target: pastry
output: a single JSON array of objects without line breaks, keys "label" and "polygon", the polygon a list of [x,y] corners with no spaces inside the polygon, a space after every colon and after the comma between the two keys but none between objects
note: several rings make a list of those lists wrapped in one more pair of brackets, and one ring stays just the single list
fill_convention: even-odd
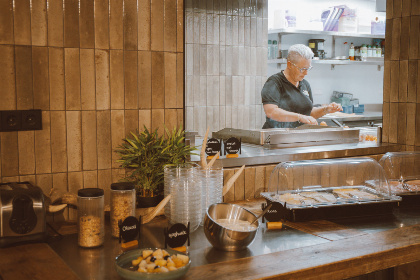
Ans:
[{"label": "pastry", "polygon": [[411,181],[406,181],[405,183],[408,188],[413,191],[420,191],[420,180],[409,180]]},{"label": "pastry", "polygon": [[399,181],[389,181],[388,183],[391,190],[391,192],[396,193],[406,192],[407,191],[404,187],[402,183]]},{"label": "pastry", "polygon": [[318,202],[319,203],[335,203],[337,200],[334,195],[330,193],[313,191],[308,191],[310,192],[303,192],[299,194],[307,198],[311,198]]}]

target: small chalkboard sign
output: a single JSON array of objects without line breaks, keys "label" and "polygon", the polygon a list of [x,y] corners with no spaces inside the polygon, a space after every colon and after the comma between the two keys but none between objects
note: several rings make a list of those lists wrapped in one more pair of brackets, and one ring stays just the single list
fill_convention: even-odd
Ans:
[{"label": "small chalkboard sign", "polygon": [[121,243],[122,239],[125,242],[129,242],[134,240],[137,239],[140,229],[140,221],[136,218],[132,216],[130,216],[123,220],[122,222],[121,219],[118,224],[119,228],[119,242]]},{"label": "small chalkboard sign", "polygon": [[218,153],[216,152],[221,152],[221,141],[215,138],[210,138],[209,140],[208,138],[207,145],[205,151],[208,156],[214,156]]},{"label": "small chalkboard sign", "polygon": [[[272,203],[271,209],[268,210],[264,215],[262,220],[264,224],[264,222],[265,218],[268,222],[278,222],[282,220],[284,218],[282,214],[283,213],[282,209],[283,207],[280,203],[276,202],[272,202],[271,205]],[[267,204],[263,203],[262,206],[262,210],[264,210],[267,206]]]},{"label": "small chalkboard sign", "polygon": [[234,137],[230,137],[232,138],[227,139],[225,143],[224,144],[224,152],[225,156],[227,154],[231,155],[234,154],[238,154],[238,151],[241,155],[241,139],[238,139]]},{"label": "small chalkboard sign", "polygon": [[187,240],[188,242],[188,246],[190,246],[189,229],[190,231],[190,224],[188,221],[188,226],[183,225],[185,224],[179,223],[175,224],[170,227],[169,229],[167,228],[164,229],[165,243],[165,249],[168,246],[172,248],[180,247],[184,245]]}]

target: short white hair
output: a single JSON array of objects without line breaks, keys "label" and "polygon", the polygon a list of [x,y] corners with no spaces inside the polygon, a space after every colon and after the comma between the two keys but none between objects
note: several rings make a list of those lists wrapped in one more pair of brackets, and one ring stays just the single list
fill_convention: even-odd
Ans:
[{"label": "short white hair", "polygon": [[314,57],[314,53],[313,52],[308,46],[301,44],[294,44],[296,45],[292,45],[288,50],[288,53],[287,60],[295,63],[300,62],[298,61],[302,58],[309,60],[313,58]]}]

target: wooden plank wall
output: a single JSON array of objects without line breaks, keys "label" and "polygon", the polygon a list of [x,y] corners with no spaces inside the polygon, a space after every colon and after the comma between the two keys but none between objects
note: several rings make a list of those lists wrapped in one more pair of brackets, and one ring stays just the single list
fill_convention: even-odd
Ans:
[{"label": "wooden plank wall", "polygon": [[382,141],[386,143],[397,143],[403,145],[407,151],[420,150],[420,50],[420,2],[417,0],[387,0],[385,52],[383,110],[383,130]]},{"label": "wooden plank wall", "polygon": [[0,5],[0,110],[10,110],[41,109],[43,113],[43,130],[35,131],[0,133],[0,182],[19,181],[28,181],[41,187],[47,195],[52,187],[62,192],[71,191],[86,187],[100,187],[106,190],[106,201],[110,184],[118,180],[123,172],[115,161],[117,157],[113,151],[121,142],[122,138],[144,125],[150,129],[158,128],[162,133],[164,124],[170,128],[177,124],[183,124],[184,68],[183,0],[36,0],[1,0]]}]

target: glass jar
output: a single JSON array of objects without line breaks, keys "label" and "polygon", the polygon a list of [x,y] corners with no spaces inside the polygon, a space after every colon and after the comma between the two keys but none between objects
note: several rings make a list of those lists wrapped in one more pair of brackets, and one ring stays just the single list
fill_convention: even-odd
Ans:
[{"label": "glass jar", "polygon": [[78,242],[79,246],[84,247],[94,247],[101,246],[104,242],[104,190],[97,188],[86,188],[78,190]]},{"label": "glass jar", "polygon": [[118,224],[119,220],[124,221],[127,217],[131,216],[135,216],[136,192],[134,183],[130,182],[111,183],[111,196],[110,211],[111,229],[111,233],[113,237],[119,237],[119,229]]}]

